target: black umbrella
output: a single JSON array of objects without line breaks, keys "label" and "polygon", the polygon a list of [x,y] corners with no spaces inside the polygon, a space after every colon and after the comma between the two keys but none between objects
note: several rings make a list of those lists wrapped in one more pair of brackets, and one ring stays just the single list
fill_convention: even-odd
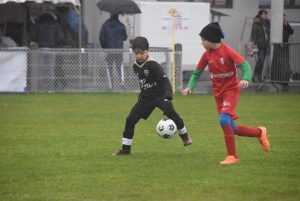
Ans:
[{"label": "black umbrella", "polygon": [[97,7],[101,10],[111,13],[112,15],[119,14],[134,14],[141,13],[141,11],[135,2],[130,0],[101,0],[98,4],[97,2]]}]

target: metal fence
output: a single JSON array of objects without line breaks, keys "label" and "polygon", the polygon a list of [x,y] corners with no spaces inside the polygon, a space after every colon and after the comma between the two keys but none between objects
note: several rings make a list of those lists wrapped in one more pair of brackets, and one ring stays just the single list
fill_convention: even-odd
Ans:
[{"label": "metal fence", "polygon": [[260,85],[258,89],[260,89],[263,85],[268,83],[272,84],[278,90],[277,86],[274,84],[280,84],[284,86],[288,86],[290,84],[300,84],[300,43],[271,43],[269,49],[270,55],[267,59],[267,68],[265,72],[264,79],[264,83]]},{"label": "metal fence", "polygon": [[[29,93],[46,92],[62,93],[77,92],[135,92],[139,91],[139,83],[138,78],[134,73],[132,66],[135,60],[133,53],[129,50],[111,50],[86,48],[88,49],[41,49],[35,50],[27,49],[27,65],[26,88],[24,91]],[[175,91],[182,91],[182,52],[175,52],[174,60],[171,48],[155,48],[151,47],[149,55],[153,58],[160,64],[172,83],[176,83],[175,84]],[[174,61],[176,72],[175,73],[175,82],[172,81],[172,61]],[[18,51],[17,49],[0,49],[0,53]]]}]

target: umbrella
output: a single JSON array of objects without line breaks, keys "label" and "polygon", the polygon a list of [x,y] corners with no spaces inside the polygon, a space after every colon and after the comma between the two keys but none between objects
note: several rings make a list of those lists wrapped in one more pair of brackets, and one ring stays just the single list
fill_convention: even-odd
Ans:
[{"label": "umbrella", "polygon": [[101,0],[98,4],[97,2],[97,7],[101,10],[111,13],[112,15],[121,14],[134,14],[141,13],[141,11],[135,2],[131,0]]}]

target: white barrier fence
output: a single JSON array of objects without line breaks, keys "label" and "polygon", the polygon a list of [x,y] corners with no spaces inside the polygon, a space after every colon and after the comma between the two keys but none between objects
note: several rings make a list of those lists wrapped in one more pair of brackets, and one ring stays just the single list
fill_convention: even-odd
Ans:
[{"label": "white barrier fence", "polygon": [[[0,93],[11,92],[24,92],[28,93],[49,92],[59,93],[82,92],[134,92],[139,91],[139,82],[137,77],[134,73],[132,66],[135,60],[133,53],[129,50],[120,50],[116,49],[112,50],[96,49],[41,49],[35,50],[20,48],[7,48],[5,49],[0,49]],[[175,84],[175,91],[182,91],[182,52],[175,52],[174,56],[175,82],[172,81],[173,57],[172,50],[168,48],[155,48],[151,47],[149,55],[157,61],[161,65],[171,82]]]},{"label": "white barrier fence", "polygon": [[266,73],[263,77],[264,77],[264,82],[259,88],[259,89],[265,84],[269,83],[274,85],[278,89],[275,84],[280,84],[287,87],[291,83],[296,84],[300,84],[300,43],[271,43],[269,48],[270,54],[267,60]]}]

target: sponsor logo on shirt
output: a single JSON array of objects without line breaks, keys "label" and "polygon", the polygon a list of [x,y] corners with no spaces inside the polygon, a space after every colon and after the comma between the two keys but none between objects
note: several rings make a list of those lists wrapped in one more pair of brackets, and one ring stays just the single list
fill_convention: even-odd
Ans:
[{"label": "sponsor logo on shirt", "polygon": [[145,77],[146,76],[150,75],[149,74],[149,70],[145,69],[147,70],[144,70]]},{"label": "sponsor logo on shirt", "polygon": [[140,79],[140,88],[143,90],[145,90],[149,88],[153,88],[152,87],[157,85],[157,82],[151,83],[146,83],[146,79]]},{"label": "sponsor logo on shirt", "polygon": [[233,71],[228,72],[219,74],[216,74],[210,73],[210,77],[213,78],[224,78],[233,76],[234,72],[233,74]]}]

